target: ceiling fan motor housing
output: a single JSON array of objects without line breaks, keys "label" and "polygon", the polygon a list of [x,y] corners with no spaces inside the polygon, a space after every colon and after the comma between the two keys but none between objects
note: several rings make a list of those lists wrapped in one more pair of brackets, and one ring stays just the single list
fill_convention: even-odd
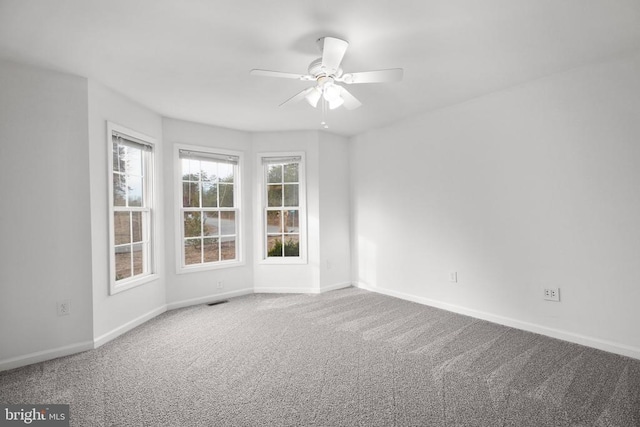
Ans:
[{"label": "ceiling fan motor housing", "polygon": [[[322,66],[322,57],[320,57],[310,63],[308,69],[309,74],[313,76],[317,79],[323,76],[327,76],[340,77],[344,71],[339,67],[336,71],[332,73],[328,73],[326,69]],[[328,70],[331,71],[333,70]]]},{"label": "ceiling fan motor housing", "polygon": [[323,87],[334,83],[334,77],[322,75],[317,78],[318,87]]}]

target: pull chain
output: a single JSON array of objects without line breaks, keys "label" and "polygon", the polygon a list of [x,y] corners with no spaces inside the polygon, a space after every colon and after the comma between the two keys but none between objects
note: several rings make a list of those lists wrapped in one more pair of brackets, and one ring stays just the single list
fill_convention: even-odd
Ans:
[{"label": "pull chain", "polygon": [[326,121],[327,111],[327,101],[322,96],[321,100],[322,116],[322,120],[320,124],[322,128],[327,129],[328,125]]}]

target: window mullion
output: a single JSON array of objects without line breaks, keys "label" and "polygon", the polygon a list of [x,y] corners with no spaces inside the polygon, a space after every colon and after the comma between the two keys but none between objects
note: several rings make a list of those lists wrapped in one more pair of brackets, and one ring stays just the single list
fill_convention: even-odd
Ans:
[{"label": "window mullion", "polygon": [[113,208],[114,213],[115,212],[150,212],[150,208],[143,207],[115,206]]},{"label": "window mullion", "polygon": [[216,179],[214,183],[216,190],[216,205],[219,210],[220,208],[220,192],[219,177],[216,177]]},{"label": "window mullion", "polygon": [[131,274],[132,278],[135,274],[134,273],[134,252],[133,231],[133,217],[132,212],[129,212],[129,232],[130,252]]},{"label": "window mullion", "polygon": [[200,263],[204,263],[204,225],[205,217],[204,213],[201,208],[200,213]]},{"label": "window mullion", "polygon": [[[143,273],[147,273],[153,268],[152,263],[153,257],[152,248],[146,242],[152,233],[151,222],[153,214],[150,210],[141,212],[142,230],[142,263]],[[152,175],[154,172],[152,160],[150,151],[144,151],[143,154],[144,159],[142,169],[144,178],[143,191],[143,207],[149,209],[153,204],[154,189],[153,184]]]},{"label": "window mullion", "polygon": [[142,225],[141,228],[142,232],[140,245],[142,245],[142,262],[143,272],[148,272],[151,268],[151,257],[152,255],[150,251],[152,249],[148,246],[147,242],[151,233],[151,213],[143,212],[142,211],[141,216]]}]

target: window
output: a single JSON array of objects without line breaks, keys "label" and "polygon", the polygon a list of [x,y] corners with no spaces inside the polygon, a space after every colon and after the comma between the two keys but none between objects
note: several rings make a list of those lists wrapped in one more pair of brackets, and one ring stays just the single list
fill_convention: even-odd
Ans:
[{"label": "window", "polygon": [[240,153],[223,150],[209,151],[204,147],[177,147],[179,163],[179,208],[180,249],[179,272],[196,269],[221,267],[239,263],[241,259],[240,255],[239,232],[240,215],[239,166]]},{"label": "window", "polygon": [[263,228],[264,246],[263,259],[272,262],[306,262],[305,239],[304,227],[306,216],[305,212],[304,181],[304,167],[302,154],[272,157],[268,156],[261,157],[264,177],[263,194]]},{"label": "window", "polygon": [[110,123],[108,125],[110,183],[109,187],[110,211],[110,268],[111,272],[110,289],[111,294],[142,284],[154,278],[152,210],[153,192],[153,139]]}]

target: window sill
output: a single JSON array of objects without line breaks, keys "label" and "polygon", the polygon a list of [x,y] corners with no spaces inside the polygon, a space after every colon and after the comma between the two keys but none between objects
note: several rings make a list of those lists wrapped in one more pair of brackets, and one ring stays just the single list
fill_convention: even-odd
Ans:
[{"label": "window sill", "polygon": [[154,273],[137,278],[126,280],[120,283],[115,284],[113,283],[110,284],[110,296],[142,285],[159,279],[159,275]]},{"label": "window sill", "polygon": [[176,274],[186,274],[195,272],[199,272],[212,270],[216,270],[229,268],[240,267],[245,265],[244,261],[233,260],[233,261],[220,262],[213,264],[209,265],[205,265],[183,266],[185,267],[179,266],[176,270]]},{"label": "window sill", "polygon": [[288,259],[284,257],[280,258],[281,257],[272,257],[274,258],[262,259],[258,264],[265,265],[304,265],[308,264],[306,259],[301,257],[293,258],[293,257]]}]

